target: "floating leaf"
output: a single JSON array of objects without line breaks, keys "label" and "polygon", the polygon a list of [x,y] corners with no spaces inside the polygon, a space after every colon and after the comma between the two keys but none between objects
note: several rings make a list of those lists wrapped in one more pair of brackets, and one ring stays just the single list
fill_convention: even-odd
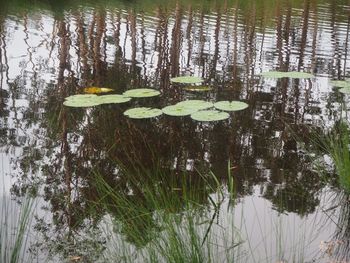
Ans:
[{"label": "floating leaf", "polygon": [[244,102],[238,101],[219,101],[214,104],[214,107],[217,109],[225,111],[238,111],[246,109],[248,106],[248,104]]},{"label": "floating leaf", "polygon": [[202,110],[207,109],[213,107],[213,103],[207,101],[201,100],[185,100],[187,101],[182,101],[176,104],[178,106],[187,107],[185,108],[196,110]]},{"label": "floating leaf", "polygon": [[197,111],[197,109],[189,108],[185,106],[181,105],[170,105],[172,106],[168,106],[162,109],[162,112],[167,115],[174,116],[184,116],[189,115]]},{"label": "floating leaf", "polygon": [[339,89],[339,92],[346,94],[350,94],[350,86],[349,86],[347,87],[346,87]]},{"label": "floating leaf", "polygon": [[179,77],[171,78],[170,81],[174,83],[193,84],[198,83],[202,83],[204,81],[203,79],[199,77],[189,76],[183,76]]},{"label": "floating leaf", "polygon": [[302,78],[312,78],[316,77],[314,75],[310,73],[304,72],[290,71],[292,72],[286,72],[286,77],[293,78],[301,79]]},{"label": "floating leaf", "polygon": [[116,94],[110,95],[97,96],[93,94],[88,95],[86,94],[77,94],[79,95],[74,95],[66,98],[64,103],[62,103],[66,106],[73,107],[89,107],[96,106],[101,104],[116,103],[122,103],[127,102],[131,100],[131,98]]},{"label": "floating leaf", "polygon": [[288,72],[272,71],[268,71],[270,72],[265,72],[258,74],[260,75],[267,78],[312,78],[315,76],[311,74],[310,73],[293,71]]},{"label": "floating leaf", "polygon": [[209,86],[188,86],[182,89],[189,91],[202,92],[210,91],[214,89],[213,88]]},{"label": "floating leaf", "polygon": [[156,117],[162,114],[162,110],[154,108],[140,107],[136,107],[138,108],[133,108],[128,110],[124,112],[124,115],[129,117],[130,118],[138,119],[151,118]]},{"label": "floating leaf", "polygon": [[97,95],[91,94],[75,94],[77,95],[73,95],[65,98],[66,101],[71,100],[84,100],[91,99],[97,97]]},{"label": "floating leaf", "polygon": [[124,96],[129,97],[141,98],[144,97],[151,97],[160,95],[160,92],[154,89],[149,89],[145,88],[143,89],[134,89],[128,90],[123,93]]},{"label": "floating leaf", "polygon": [[96,106],[101,104],[101,103],[94,99],[72,99],[64,101],[63,105],[70,107],[91,107]]},{"label": "floating leaf", "polygon": [[229,118],[229,114],[228,113],[215,110],[204,110],[196,112],[192,114],[191,113],[191,118],[197,121],[216,121],[223,120]]},{"label": "floating leaf", "polygon": [[97,98],[99,98],[95,95],[79,94],[75,95],[73,95],[65,98],[63,105],[70,107],[91,107],[95,106],[100,105],[100,102],[95,100]]},{"label": "floating leaf", "polygon": [[127,97],[123,95],[115,94],[110,94],[112,95],[107,95],[99,96],[95,99],[101,103],[99,104],[103,104],[116,103],[114,104],[120,103],[124,103],[129,101],[132,99],[129,97]]},{"label": "floating leaf", "polygon": [[334,81],[330,81],[330,84],[336,87],[341,87],[345,88],[350,87],[350,82],[348,81],[332,80]]},{"label": "floating leaf", "polygon": [[105,93],[113,91],[113,89],[108,88],[92,87],[87,87],[89,88],[84,88],[84,92],[90,94],[96,94]]}]

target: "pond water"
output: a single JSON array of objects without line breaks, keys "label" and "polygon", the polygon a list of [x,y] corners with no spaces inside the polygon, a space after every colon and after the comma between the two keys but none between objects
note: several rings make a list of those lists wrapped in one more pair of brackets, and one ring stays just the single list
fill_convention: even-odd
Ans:
[{"label": "pond water", "polygon": [[[143,186],[152,185],[160,192],[169,193],[169,198],[191,199],[192,205],[199,207],[198,216],[207,213],[214,223],[211,231],[219,236],[222,231],[234,233],[238,251],[236,262],[350,262],[348,231],[349,209],[348,198],[337,181],[337,176],[331,168],[323,172],[317,169],[315,161],[320,159],[313,151],[310,128],[321,134],[335,125],[346,114],[348,98],[330,84],[330,80],[343,80],[349,77],[350,67],[349,57],[350,3],[342,0],[314,1],[271,0],[255,1],[159,1],[99,1],[83,3],[76,1],[25,1],[1,2],[0,21],[0,139],[2,199],[19,198],[27,192],[37,197],[38,214],[32,221],[31,233],[34,244],[25,256],[44,262],[124,262],[116,257],[110,261],[99,257],[101,252],[112,249],[103,239],[107,234],[91,234],[105,224],[116,237],[127,241],[132,256],[140,245],[130,236],[129,221],[116,212],[111,214],[105,199],[102,204],[96,177],[105,182],[120,196],[144,204]],[[130,119],[122,113],[134,107],[162,108],[187,99],[198,99],[214,102],[225,100],[240,100],[250,105],[246,110],[230,113],[229,119],[213,122],[198,122],[188,117],[174,117],[163,115],[149,119]],[[160,91],[160,96],[136,99],[123,104],[109,104],[86,108],[71,108],[63,105],[64,99],[71,95],[84,93],[84,88],[92,86],[111,88],[114,95],[135,88],[152,88]],[[199,92],[188,90],[185,85],[170,83],[170,77],[194,76],[203,78],[210,90]],[[311,79],[273,79],[260,77],[260,73],[273,70],[310,72],[316,76]],[[187,208],[184,201],[163,210],[167,213],[184,214]],[[159,209],[148,207],[155,223]],[[214,262],[226,262],[219,249]],[[110,221],[120,222],[122,230],[117,231]],[[229,196],[233,177],[234,199]],[[328,156],[322,156],[327,163],[331,162]],[[147,234],[150,229],[142,229],[141,233]],[[144,260],[135,257],[135,262]]]}]

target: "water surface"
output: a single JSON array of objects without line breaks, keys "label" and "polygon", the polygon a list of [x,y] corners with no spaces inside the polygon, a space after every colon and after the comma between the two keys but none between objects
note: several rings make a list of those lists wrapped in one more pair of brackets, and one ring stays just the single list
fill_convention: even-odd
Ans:
[{"label": "water surface", "polygon": [[[132,190],[127,174],[121,173],[121,166],[132,172],[141,170],[167,172],[179,186],[185,180],[180,174],[186,173],[201,192],[204,187],[201,174],[214,173],[226,188],[229,163],[234,177],[237,196],[234,205],[225,201],[217,223],[228,230],[232,227],[230,218],[234,216],[243,241],[241,262],[334,262],[350,260],[346,233],[348,206],[332,171],[325,175],[318,172],[309,153],[308,147],[311,143],[307,135],[308,126],[323,131],[334,126],[342,117],[341,104],[349,100],[328,83],[333,79],[346,79],[349,75],[349,17],[350,6],[347,1],[252,1],[219,1],[211,3],[199,1],[183,1],[170,3],[146,2],[81,3],[74,1],[36,1],[33,5],[20,1],[2,4],[3,8],[0,14],[0,81],[1,103],[0,142],[2,190],[14,196],[21,196],[27,191],[41,196],[46,214],[38,222],[37,232],[42,234],[41,246],[55,258],[87,253],[78,248],[72,253],[56,244],[68,244],[66,232],[74,231],[83,240],[88,239],[91,224],[96,226],[106,212],[101,209],[99,217],[91,211],[91,204],[99,200],[93,178],[95,171],[127,196]],[[250,104],[247,110],[231,114],[228,120],[210,123],[195,122],[188,117],[175,118],[164,115],[150,120],[131,120],[122,115],[125,110],[135,106],[163,107],[186,99],[202,99],[214,102],[221,100],[241,100]],[[85,109],[73,109],[62,106],[65,96],[82,93],[86,86],[109,87],[120,93],[132,88],[151,87],[161,91],[160,97],[136,100],[123,105],[106,105]],[[213,90],[205,93],[190,92],[170,83],[169,78],[181,75],[201,76]],[[315,75],[315,79],[264,79],[257,74],[270,70],[311,72]],[[203,195],[195,202],[209,208],[212,191],[203,191]],[[318,247],[323,243],[336,244],[332,252]],[[140,182],[147,179],[140,176]],[[184,208],[177,207],[177,213]],[[93,262],[97,255],[91,256]]]}]

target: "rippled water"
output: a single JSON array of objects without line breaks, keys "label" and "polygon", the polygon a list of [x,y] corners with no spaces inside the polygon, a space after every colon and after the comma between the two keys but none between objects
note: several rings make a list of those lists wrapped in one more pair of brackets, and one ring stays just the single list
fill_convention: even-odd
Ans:
[{"label": "rippled water", "polygon": [[[121,176],[116,161],[131,169],[136,169],[139,165],[152,171],[156,166],[172,175],[186,171],[197,180],[201,181],[199,174],[211,171],[226,185],[228,159],[233,169],[237,194],[235,214],[223,208],[218,219],[225,228],[232,229],[228,219],[233,215],[242,232],[244,240],[242,262],[313,262],[342,262],[349,259],[346,229],[348,209],[342,201],[343,195],[331,171],[325,176],[318,172],[307,149],[311,142],[307,135],[308,126],[322,130],[333,127],[342,117],[342,104],[349,100],[329,84],[330,80],[349,78],[349,55],[350,7],[346,1],[306,1],[225,1],[205,5],[195,2],[164,4],[113,4],[79,5],[68,3],[52,7],[45,5],[24,6],[17,2],[4,4],[4,11],[0,12],[0,85],[1,99],[0,110],[1,180],[4,185],[1,190],[18,197],[28,190],[39,194],[45,207],[45,218],[53,223],[47,226],[52,242],[63,241],[62,234],[77,214],[83,214],[87,220],[94,217],[88,213],[89,201],[95,201],[95,187],[89,179],[90,170],[95,169],[111,182]],[[186,117],[178,119],[166,116],[150,120],[134,121],[123,116],[122,112],[133,106],[150,106],[160,108],[191,97],[211,101],[239,99],[249,104],[249,109],[234,114],[226,121],[211,123],[198,123]],[[143,99],[124,105],[110,105],[86,109],[70,109],[61,105],[65,97],[82,92],[87,85],[113,88],[117,94],[134,87],[152,87],[162,92],[159,98]],[[171,84],[169,78],[179,75],[191,75],[203,77],[214,90],[206,93],[193,93]],[[270,70],[312,72],[317,78],[310,80],[274,80],[261,78],[258,74]],[[331,253],[319,248],[322,241],[335,246]],[[74,231],[84,233],[89,227],[87,223]],[[128,189],[128,178],[123,178],[126,193]]]}]

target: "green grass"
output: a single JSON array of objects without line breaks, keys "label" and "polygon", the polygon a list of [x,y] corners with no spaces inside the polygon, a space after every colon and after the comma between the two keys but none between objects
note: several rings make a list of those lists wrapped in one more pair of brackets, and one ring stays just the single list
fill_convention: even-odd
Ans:
[{"label": "green grass", "polygon": [[314,133],[312,141],[314,145],[318,146],[321,150],[323,154],[324,153],[330,157],[334,166],[335,171],[338,178],[339,184],[342,189],[348,193],[350,193],[350,152],[349,154],[350,137],[349,124],[344,120],[342,120],[334,126],[329,132],[324,135],[321,135]]},{"label": "green grass", "polygon": [[26,257],[27,240],[28,236],[27,234],[28,226],[33,218],[33,199],[27,196],[23,197],[20,204],[10,199],[11,198],[4,193],[0,203],[0,262],[6,263],[29,262],[27,255]]},{"label": "green grass", "polygon": [[[117,262],[218,262],[218,258],[223,262],[235,262],[238,256],[237,249],[242,241],[238,231],[234,228],[230,233],[220,225],[218,219],[221,206],[224,201],[233,197],[233,193],[229,193],[212,173],[195,175],[201,180],[195,181],[190,175],[185,173],[181,175],[167,174],[157,168],[152,173],[145,170],[126,174],[129,184],[127,194],[119,189],[118,186],[113,187],[104,180],[99,174],[95,173],[96,183],[99,193],[100,199],[97,205],[103,205],[108,212],[110,224],[113,228],[106,231],[107,236],[114,232],[112,240],[114,240],[105,254],[106,260]],[[231,191],[234,185],[233,178],[228,178]]]}]

